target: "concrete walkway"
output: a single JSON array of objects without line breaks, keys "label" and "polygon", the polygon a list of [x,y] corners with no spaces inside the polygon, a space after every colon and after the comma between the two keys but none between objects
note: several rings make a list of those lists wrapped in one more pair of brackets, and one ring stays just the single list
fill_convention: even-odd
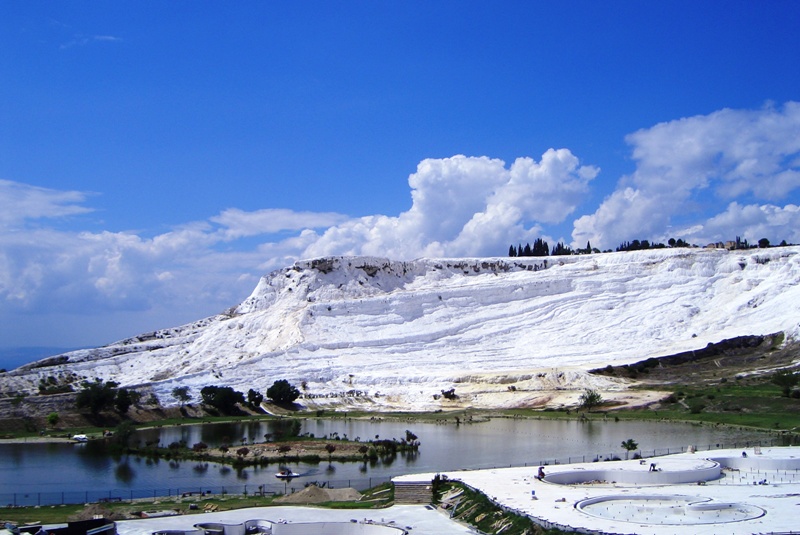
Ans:
[{"label": "concrete walkway", "polygon": [[[638,460],[544,466],[544,480],[537,479],[538,467],[534,467],[448,472],[443,474],[472,486],[502,505],[557,525],[614,534],[673,535],[678,532],[699,535],[750,535],[756,533],[800,531],[800,448],[766,448],[760,451],[748,449],[744,458],[741,450],[718,450],[674,455],[649,459],[642,463]],[[393,481],[425,479],[436,474],[400,476]],[[659,471],[650,472],[650,463],[654,463]],[[568,480],[571,484],[553,483]],[[645,481],[651,475],[653,483]]]},{"label": "concrete walkway", "polygon": [[194,524],[207,522],[238,523],[248,520],[261,519],[274,521],[285,520],[289,522],[341,522],[348,523],[353,519],[360,521],[366,519],[379,523],[394,521],[394,525],[401,527],[411,527],[410,533],[414,535],[456,535],[474,533],[467,527],[453,522],[444,514],[427,506],[407,505],[397,505],[386,509],[368,510],[341,510],[310,507],[270,507],[239,509],[230,511],[123,521],[117,521],[117,530],[119,535],[149,535],[158,530],[191,530]]}]

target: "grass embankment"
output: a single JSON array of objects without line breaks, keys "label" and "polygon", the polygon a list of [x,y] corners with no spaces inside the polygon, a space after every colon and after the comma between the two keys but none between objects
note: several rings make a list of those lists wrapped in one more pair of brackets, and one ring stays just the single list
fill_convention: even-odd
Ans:
[{"label": "grass embankment", "polygon": [[662,401],[645,408],[606,407],[602,405],[590,411],[580,410],[546,410],[514,409],[502,411],[505,416],[560,419],[605,419],[612,418],[625,420],[693,422],[735,426],[770,431],[800,432],[800,399],[784,395],[781,388],[766,381],[755,381],[728,381],[706,386],[680,387],[673,390],[662,390]]},{"label": "grass embankment", "polygon": [[714,385],[683,387],[665,393],[664,401],[652,409],[639,409],[620,411],[619,418],[680,420],[756,428],[766,430],[797,431],[800,427],[800,398],[784,395],[781,388],[762,379],[749,381],[739,380],[720,382]]},{"label": "grass embankment", "polygon": [[511,512],[498,506],[485,495],[460,483],[446,480],[434,480],[433,489],[433,502],[448,511],[453,519],[473,526],[485,533],[502,533],[506,535],[558,535],[566,533],[557,529],[546,529],[536,524],[528,517]]}]

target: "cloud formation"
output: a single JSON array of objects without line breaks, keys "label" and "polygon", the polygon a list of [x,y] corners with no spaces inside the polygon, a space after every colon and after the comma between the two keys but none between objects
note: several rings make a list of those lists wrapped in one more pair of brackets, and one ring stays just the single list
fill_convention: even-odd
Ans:
[{"label": "cloud formation", "polygon": [[[124,310],[146,310],[177,302],[183,307],[195,307],[205,313],[217,312],[234,304],[253,287],[263,269],[265,248],[247,251],[221,250],[218,245],[249,237],[330,226],[348,218],[340,214],[297,212],[289,210],[261,210],[249,213],[234,209],[226,210],[205,222],[193,222],[149,238],[130,232],[95,232],[66,230],[65,220],[94,211],[85,205],[90,196],[85,192],[52,190],[0,179],[0,306],[3,312],[34,314],[40,311],[93,314]],[[273,244],[270,251],[276,261],[286,262],[295,257],[298,247],[289,240],[287,245]]]},{"label": "cloud formation", "polygon": [[[86,192],[53,190],[0,179],[0,319],[48,314],[83,315],[105,321],[146,313],[168,319],[150,328],[165,327],[218,312],[238,303],[251,291],[260,275],[298,259],[329,255],[375,255],[399,259],[498,255],[511,243],[530,242],[541,236],[553,244],[557,226],[574,219],[573,246],[612,248],[627,239],[664,240],[671,236],[702,245],[739,236],[755,241],[762,237],[800,243],[800,208],[795,196],[800,185],[800,104],[791,102],[781,107],[769,106],[759,110],[729,110],[668,122],[635,132],[627,137],[636,167],[591,214],[574,213],[589,196],[599,168],[583,164],[569,149],[548,149],[538,160],[522,156],[509,165],[498,159],[460,155],[421,161],[408,179],[412,207],[398,215],[378,214],[355,218],[333,212],[322,213],[271,208],[250,212],[231,207],[203,221],[193,221],[148,238],[141,232],[72,231],[93,208],[89,202],[101,197]],[[124,325],[126,336],[145,330],[134,321]]]},{"label": "cloud formation", "polygon": [[38,187],[6,180],[0,179],[0,201],[2,208],[0,212],[0,229],[15,228],[31,220],[47,218],[56,218],[87,213],[93,209],[79,205],[88,199],[89,194],[75,191],[61,191]]},{"label": "cloud formation", "polygon": [[[618,187],[593,213],[576,219],[573,234],[574,243],[593,242],[609,248],[625,240],[641,238],[663,238],[677,216],[684,216],[696,206],[711,202],[711,209],[742,197],[756,201],[781,201],[800,186],[800,103],[790,102],[779,108],[769,106],[759,110],[738,110],[726,109],[709,114],[667,122],[631,134],[625,139],[633,148],[632,156],[638,166],[633,174],[621,179]],[[674,236],[702,243],[730,239],[732,231],[738,235],[756,230],[741,225],[724,229],[697,221],[684,228],[673,229]],[[788,239],[800,241],[797,231],[784,229]],[[710,195],[711,201],[702,199],[704,195]]]},{"label": "cloud formation", "polygon": [[76,34],[69,40],[60,45],[60,49],[68,49],[74,47],[80,47],[89,45],[93,43],[112,43],[123,42],[122,38],[110,35],[86,35]]},{"label": "cloud formation", "polygon": [[396,217],[371,216],[348,222],[329,229],[315,239],[303,252],[304,256],[321,256],[331,254],[362,254],[388,256],[403,259],[426,256],[481,256],[496,255],[498,250],[509,244],[532,239],[541,235],[540,223],[559,223],[567,218],[588,193],[590,181],[600,172],[596,167],[580,165],[579,160],[567,149],[549,149],[538,162],[531,158],[519,158],[507,169],[503,161],[486,157],[470,157],[459,155],[448,158],[423,160],[408,180],[411,190],[412,208]]}]

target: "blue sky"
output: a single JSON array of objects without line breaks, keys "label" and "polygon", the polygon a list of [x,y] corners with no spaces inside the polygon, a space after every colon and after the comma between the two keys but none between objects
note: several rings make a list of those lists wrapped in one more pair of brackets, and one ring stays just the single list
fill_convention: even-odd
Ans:
[{"label": "blue sky", "polygon": [[505,255],[509,245],[538,238],[613,249],[623,240],[680,237],[697,244],[740,236],[800,243],[800,3],[792,1],[748,2],[445,2],[19,2],[0,6],[0,346],[96,346],[149,330],[177,325],[224,310],[247,297],[261,275],[298,259],[329,254],[368,254],[398,258]]}]

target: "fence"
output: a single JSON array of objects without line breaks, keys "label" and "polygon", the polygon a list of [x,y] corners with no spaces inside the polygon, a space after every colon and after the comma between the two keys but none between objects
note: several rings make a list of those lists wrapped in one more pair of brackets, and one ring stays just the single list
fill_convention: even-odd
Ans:
[{"label": "fence", "polygon": [[[309,481],[288,481],[259,485],[252,484],[246,485],[198,486],[172,488],[91,490],[17,493],[0,493],[0,503],[9,507],[42,506],[114,502],[155,501],[172,498],[191,499],[213,496],[268,496],[278,494],[289,494],[302,490]],[[389,476],[358,479],[324,480],[313,481],[318,485],[330,488],[352,488],[363,490],[391,481]]]},{"label": "fence", "polygon": [[[263,485],[215,486],[200,486],[173,488],[91,490],[17,493],[0,493],[0,504],[6,504],[10,507],[57,505],[146,500],[156,500],[166,498],[189,498],[194,497],[236,495],[241,496],[287,494],[302,490],[309,481],[305,479],[301,481],[287,481]],[[619,451],[608,453],[592,454],[562,458],[552,458],[526,463],[522,466],[539,466],[606,461],[624,458],[625,454]],[[390,481],[392,476],[359,479],[317,480],[316,484],[330,488],[344,488],[351,487],[362,490]],[[767,447],[786,444],[780,437],[770,440],[763,440],[729,444],[719,443],[702,446],[692,445],[697,453],[719,449],[736,449],[751,448],[756,446]],[[690,446],[677,447],[631,452],[642,457],[654,457],[687,452]],[[510,467],[519,465],[495,465],[491,466],[474,466],[469,469],[485,469]]]},{"label": "fence", "polygon": [[[685,453],[691,448],[698,453],[720,449],[741,449],[752,448],[757,446],[764,447],[787,446],[786,440],[780,437],[775,439],[729,443],[719,443],[707,445],[696,445],[631,451],[627,453],[628,458],[635,456],[644,458],[664,456],[672,454]],[[540,466],[620,460],[627,456],[621,451],[605,453],[543,459],[537,462],[526,462],[520,466]],[[471,467],[472,470],[514,467],[521,465],[496,465],[476,467]]]}]

